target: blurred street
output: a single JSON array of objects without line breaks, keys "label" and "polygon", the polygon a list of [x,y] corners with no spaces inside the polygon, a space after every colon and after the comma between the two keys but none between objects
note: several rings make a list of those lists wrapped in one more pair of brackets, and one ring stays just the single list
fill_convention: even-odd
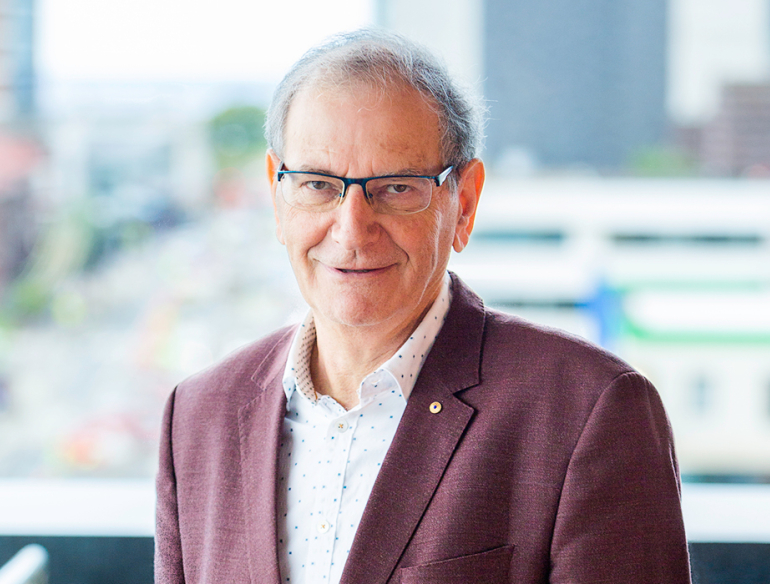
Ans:
[{"label": "blurred street", "polygon": [[10,329],[0,337],[4,366],[0,424],[0,476],[94,476],[145,477],[153,475],[158,428],[163,402],[176,383],[239,346],[285,324],[291,315],[304,310],[282,249],[274,237],[272,211],[262,210],[216,211],[201,220],[167,231],[135,248],[119,252],[97,270],[61,282],[52,303],[53,320]]}]

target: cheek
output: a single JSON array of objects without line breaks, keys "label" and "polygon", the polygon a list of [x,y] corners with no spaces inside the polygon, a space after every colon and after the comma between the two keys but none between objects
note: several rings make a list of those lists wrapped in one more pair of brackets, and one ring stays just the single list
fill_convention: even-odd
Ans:
[{"label": "cheek", "polygon": [[409,232],[404,241],[412,261],[429,269],[433,269],[448,259],[450,248],[454,238],[454,229],[446,210],[429,208],[418,224],[413,227]]},{"label": "cheek", "polygon": [[323,241],[327,230],[320,217],[288,208],[281,214],[279,229],[283,238],[282,242],[287,248],[291,257],[303,255],[311,248]]},{"label": "cheek", "polygon": [[448,253],[451,243],[453,242],[457,224],[459,207],[456,201],[453,197],[452,199],[444,200],[442,205],[435,210],[431,223],[432,227],[432,237],[442,253]]}]

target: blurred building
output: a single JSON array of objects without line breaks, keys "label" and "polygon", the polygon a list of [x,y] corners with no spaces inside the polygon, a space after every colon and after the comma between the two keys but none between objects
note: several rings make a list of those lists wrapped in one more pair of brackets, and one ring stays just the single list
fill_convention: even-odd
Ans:
[{"label": "blurred building", "polygon": [[491,119],[488,130],[486,159],[501,168],[543,166],[588,166],[599,169],[619,169],[636,153],[663,143],[666,134],[667,6],[666,0],[559,0],[545,3],[534,0],[453,0],[449,2],[390,0],[378,1],[379,23],[422,42],[448,59],[451,69],[473,83],[481,80]]},{"label": "blurred building", "polygon": [[700,147],[701,163],[707,171],[717,174],[738,175],[742,174],[770,176],[770,83],[763,84],[730,84],[723,88],[721,104],[718,112],[714,119],[703,128]]},{"label": "blurred building", "polygon": [[0,122],[8,121],[14,118],[31,116],[35,109],[35,83],[33,37],[34,23],[34,0],[0,0]]},{"label": "blurred building", "polygon": [[4,285],[20,272],[26,259],[30,252],[34,243],[34,221],[29,184],[29,175],[42,155],[36,142],[16,137],[4,136],[0,132],[0,300]]},{"label": "blurred building", "polygon": [[80,254],[86,257],[73,258],[72,268],[93,265],[126,247],[138,243],[156,231],[162,231],[179,224],[185,216],[198,214],[210,205],[213,170],[204,125],[182,122],[158,112],[147,111],[144,116],[98,112],[86,117],[73,117],[49,121],[46,127],[46,140],[49,156],[50,192],[55,194],[57,200],[49,203],[64,217],[77,218]]},{"label": "blurred building", "polygon": [[0,0],[0,293],[6,283],[19,272],[34,242],[34,223],[30,193],[29,176],[40,157],[41,150],[35,141],[29,138],[27,125],[23,123],[30,120],[35,110],[33,52],[33,0]]},{"label": "blurred building", "polygon": [[724,86],[728,84],[747,84],[766,83],[770,77],[770,0],[669,0],[670,38],[668,44],[669,59],[668,76],[668,106],[670,117],[675,124],[683,126],[702,126],[714,118],[719,109]]},{"label": "blurred building", "polygon": [[533,162],[549,166],[586,165],[596,168],[619,168],[641,150],[658,145],[663,141],[666,128],[666,0],[561,0],[545,3],[534,0],[485,0],[484,47],[485,97],[489,100],[492,122],[488,128],[487,156],[493,161],[504,161],[512,155],[532,157]]}]

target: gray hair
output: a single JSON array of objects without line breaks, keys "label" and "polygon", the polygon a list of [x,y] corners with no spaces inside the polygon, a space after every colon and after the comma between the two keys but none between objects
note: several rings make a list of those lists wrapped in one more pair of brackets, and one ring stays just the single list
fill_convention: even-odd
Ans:
[{"label": "gray hair", "polygon": [[445,165],[453,165],[458,171],[479,154],[483,142],[484,108],[480,99],[452,79],[443,65],[426,49],[400,35],[374,29],[362,29],[353,32],[336,35],[306,53],[289,71],[275,90],[266,118],[265,134],[268,145],[282,159],[284,147],[284,131],[289,109],[294,98],[304,87],[320,82],[338,84],[365,83],[374,88],[385,89],[394,85],[405,85],[416,90],[438,115],[441,135],[440,151]]}]

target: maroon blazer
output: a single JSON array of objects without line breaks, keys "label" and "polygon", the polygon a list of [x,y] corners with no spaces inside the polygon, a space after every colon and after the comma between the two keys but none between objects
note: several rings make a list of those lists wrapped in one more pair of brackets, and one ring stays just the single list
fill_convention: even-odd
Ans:
[{"label": "maroon blazer", "polygon": [[[447,319],[417,381],[360,523],[342,578],[344,584],[593,583],[622,584],[684,584],[690,582],[688,554],[680,506],[679,479],[670,426],[653,385],[619,359],[579,339],[483,308],[482,302],[454,275],[454,299]],[[286,401],[281,381],[294,329],[284,329],[233,354],[223,362],[183,382],[168,401],[164,417],[157,488],[156,583],[278,584],[276,493],[277,454]],[[437,415],[428,410],[435,400],[444,406]]]}]

